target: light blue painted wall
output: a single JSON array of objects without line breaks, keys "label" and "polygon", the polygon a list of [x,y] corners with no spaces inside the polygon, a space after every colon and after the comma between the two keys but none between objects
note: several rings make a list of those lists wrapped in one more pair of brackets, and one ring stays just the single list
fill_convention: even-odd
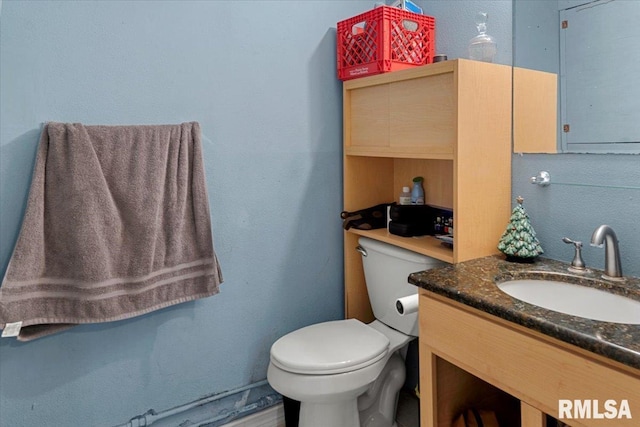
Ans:
[{"label": "light blue painted wall", "polygon": [[[342,317],[342,249],[340,224],[336,214],[341,208],[341,85],[335,78],[335,22],[370,8],[370,1],[174,2],[124,2],[2,1],[0,24],[0,273],[5,269],[19,227],[41,123],[50,120],[111,124],[166,123],[197,119],[202,125],[215,243],[225,277],[221,295],[181,305],[127,321],[82,327],[28,344],[0,339],[0,425],[114,425],[152,408],[162,410],[265,379],[269,345],[279,336],[302,325]],[[564,235],[587,241],[594,227],[608,221],[620,235],[625,273],[640,275],[640,230],[634,220],[640,194],[637,190],[582,186],[556,185],[543,189],[528,184],[528,177],[545,168],[559,181],[587,184],[639,184],[640,157],[625,155],[526,155],[513,157],[513,195],[521,195],[549,258],[569,260],[571,250],[558,240]],[[438,51],[452,58],[466,57],[466,44],[475,34],[473,15],[481,9],[490,13],[489,32],[499,41],[498,63],[511,64],[511,2],[506,0],[466,1],[425,0],[418,3],[438,20]],[[603,250],[585,247],[586,263],[602,268]]]},{"label": "light blue painted wall", "polygon": [[495,59],[496,63],[512,65],[512,0],[424,0],[419,3],[423,8],[425,14],[436,17],[436,49],[438,53],[446,54],[449,59],[468,58],[468,42],[478,34],[475,22],[475,15],[479,12],[487,12],[489,17],[487,25],[487,33],[495,39],[498,51]]},{"label": "light blue painted wall", "polygon": [[[567,236],[584,242],[583,255],[587,264],[595,268],[604,269],[604,249],[591,247],[588,243],[594,228],[603,223],[608,223],[616,230],[620,243],[624,274],[640,276],[640,224],[637,220],[637,212],[640,207],[640,155],[571,154],[541,155],[513,155],[512,164],[512,198],[522,195],[525,199],[525,206],[547,257],[569,262],[574,254],[572,248],[562,242],[560,238]],[[512,6],[511,1],[456,1],[426,0],[421,3],[426,13],[437,17],[437,51],[447,54],[449,58],[466,57],[466,44],[474,34],[473,15],[480,10],[489,12],[488,33],[497,39],[499,50],[496,62],[511,64]],[[517,23],[515,31],[517,43],[513,56],[516,65],[553,72],[558,70],[558,45],[553,34],[557,34],[557,14],[558,2],[554,0],[516,0],[515,10],[527,19]],[[529,184],[529,179],[541,170],[548,170],[554,183],[549,187],[543,188]],[[575,4],[564,0],[563,7]],[[503,40],[510,40],[506,46]]]},{"label": "light blue painted wall", "polygon": [[[565,236],[584,242],[583,255],[588,266],[604,269],[604,249],[591,247],[588,243],[595,228],[604,223],[611,225],[616,232],[620,243],[623,272],[627,275],[640,276],[640,226],[636,216],[640,205],[640,156],[625,154],[562,154],[550,155],[527,154],[513,156],[512,181],[513,196],[522,195],[525,199],[524,204],[547,257],[570,262],[574,250],[560,240]],[[539,1],[517,0],[515,6],[516,19],[514,65],[558,73],[559,63],[558,30],[558,9],[574,6],[584,1],[566,0],[551,0]],[[529,184],[529,177],[536,175],[541,169],[551,172],[552,186],[542,188]]]},{"label": "light blue painted wall", "polygon": [[219,295],[125,321],[86,326],[26,344],[0,339],[0,426],[107,426],[121,423],[152,408],[159,411],[265,379],[269,347],[276,338],[298,327],[343,316],[342,233],[340,224],[342,161],[341,83],[335,77],[335,22],[372,7],[369,1],[3,1],[0,19],[0,273],[4,273],[20,224],[41,124],[46,121],[69,121],[90,124],[155,124],[196,120],[201,123],[215,243],[225,278]]},{"label": "light blue painted wall", "polygon": [[[589,246],[589,242],[594,229],[601,224],[609,224],[616,231],[622,257],[622,267],[625,275],[640,276],[640,224],[637,213],[640,206],[640,155],[561,154],[549,155],[514,155],[512,173],[513,196],[522,195],[525,200],[524,205],[545,252],[544,257],[570,262],[573,256],[573,247],[562,242],[561,238],[565,236],[584,242],[583,257],[588,267],[604,269],[604,249]],[[529,177],[537,174],[541,169],[551,172],[552,185],[543,188],[529,184]]]},{"label": "light blue painted wall", "polygon": [[559,73],[559,49],[559,16],[557,0],[532,1],[517,0],[514,4],[514,28],[515,48],[513,54],[514,66],[554,73]]},{"label": "light blue painted wall", "polygon": [[[371,8],[371,1],[248,1],[244,2],[189,1],[67,2],[63,1],[3,2],[0,19],[0,273],[4,273],[23,213],[40,126],[44,121],[76,121],[91,124],[151,124],[198,120],[202,125],[215,243],[225,277],[220,296],[181,305],[127,321],[82,327],[24,345],[8,339],[0,340],[0,420],[2,425],[114,425],[153,408],[159,411],[265,379],[269,347],[276,338],[303,325],[343,316],[341,226],[336,214],[341,209],[341,83],[335,79],[335,22]],[[438,18],[438,46],[452,58],[466,56],[456,50],[474,36],[473,15],[480,6],[490,12],[492,34],[499,39],[499,62],[508,63],[507,24],[507,1],[438,3],[430,13]],[[464,16],[466,30],[459,34],[455,27]],[[491,8],[501,2],[498,14]],[[446,4],[459,9],[447,12]]]}]

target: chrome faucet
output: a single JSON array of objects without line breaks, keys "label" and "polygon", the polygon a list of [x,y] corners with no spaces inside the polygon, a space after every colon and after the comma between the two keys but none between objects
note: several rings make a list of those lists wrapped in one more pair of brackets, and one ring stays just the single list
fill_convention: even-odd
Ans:
[{"label": "chrome faucet", "polygon": [[605,271],[603,278],[610,280],[625,280],[622,276],[622,271],[619,250],[617,237],[613,229],[607,225],[600,225],[594,232],[591,239],[591,246],[605,247]]}]

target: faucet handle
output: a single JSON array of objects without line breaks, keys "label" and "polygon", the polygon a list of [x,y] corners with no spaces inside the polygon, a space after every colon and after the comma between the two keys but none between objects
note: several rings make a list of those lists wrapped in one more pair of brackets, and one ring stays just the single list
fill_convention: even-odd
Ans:
[{"label": "faucet handle", "polygon": [[575,241],[566,237],[561,240],[565,243],[569,244],[573,244],[575,248],[575,252],[574,257],[571,263],[571,267],[576,270],[585,270],[586,266],[582,258],[581,252],[582,246],[582,241]]},{"label": "faucet handle", "polygon": [[565,237],[561,240],[565,243],[569,244],[573,244],[578,247],[582,247],[582,242],[580,241],[575,241],[567,237]]}]

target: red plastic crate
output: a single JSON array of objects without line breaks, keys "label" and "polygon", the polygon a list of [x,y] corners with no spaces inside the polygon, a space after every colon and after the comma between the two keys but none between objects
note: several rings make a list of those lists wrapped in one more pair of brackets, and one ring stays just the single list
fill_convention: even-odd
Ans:
[{"label": "red plastic crate", "polygon": [[425,15],[417,14],[393,7],[387,6],[380,6],[362,14],[337,23],[337,62],[338,78],[343,81],[356,78],[414,67],[432,63],[435,52],[435,18]]}]

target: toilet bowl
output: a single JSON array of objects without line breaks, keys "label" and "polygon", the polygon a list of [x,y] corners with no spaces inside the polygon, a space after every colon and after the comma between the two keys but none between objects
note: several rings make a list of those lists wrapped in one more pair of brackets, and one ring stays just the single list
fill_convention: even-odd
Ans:
[{"label": "toilet bowl", "polygon": [[361,236],[358,251],[362,253],[366,283],[376,320],[368,324],[352,319],[325,322],[301,328],[282,337],[274,343],[271,349],[267,378],[272,387],[283,395],[300,402],[299,427],[395,427],[395,412],[398,393],[405,380],[405,366],[401,351],[417,334],[417,313],[401,316],[395,309],[395,299],[415,294],[418,290],[406,281],[410,273],[442,265],[440,261]]},{"label": "toilet bowl", "polygon": [[[271,362],[268,369],[268,381],[275,390],[288,397],[301,402],[299,427],[337,426],[344,427],[372,427],[395,426],[393,419],[398,392],[404,383],[405,377],[404,359],[396,353],[413,338],[392,329],[377,320],[367,325],[355,319],[349,319],[316,324],[303,328],[283,337],[274,344],[271,351]],[[383,417],[377,408],[386,407],[387,416]],[[302,356],[297,360],[293,359],[292,354]],[[360,423],[366,419],[370,419],[368,423]],[[277,357],[285,355],[284,361]],[[367,416],[362,415],[366,410]]]}]

